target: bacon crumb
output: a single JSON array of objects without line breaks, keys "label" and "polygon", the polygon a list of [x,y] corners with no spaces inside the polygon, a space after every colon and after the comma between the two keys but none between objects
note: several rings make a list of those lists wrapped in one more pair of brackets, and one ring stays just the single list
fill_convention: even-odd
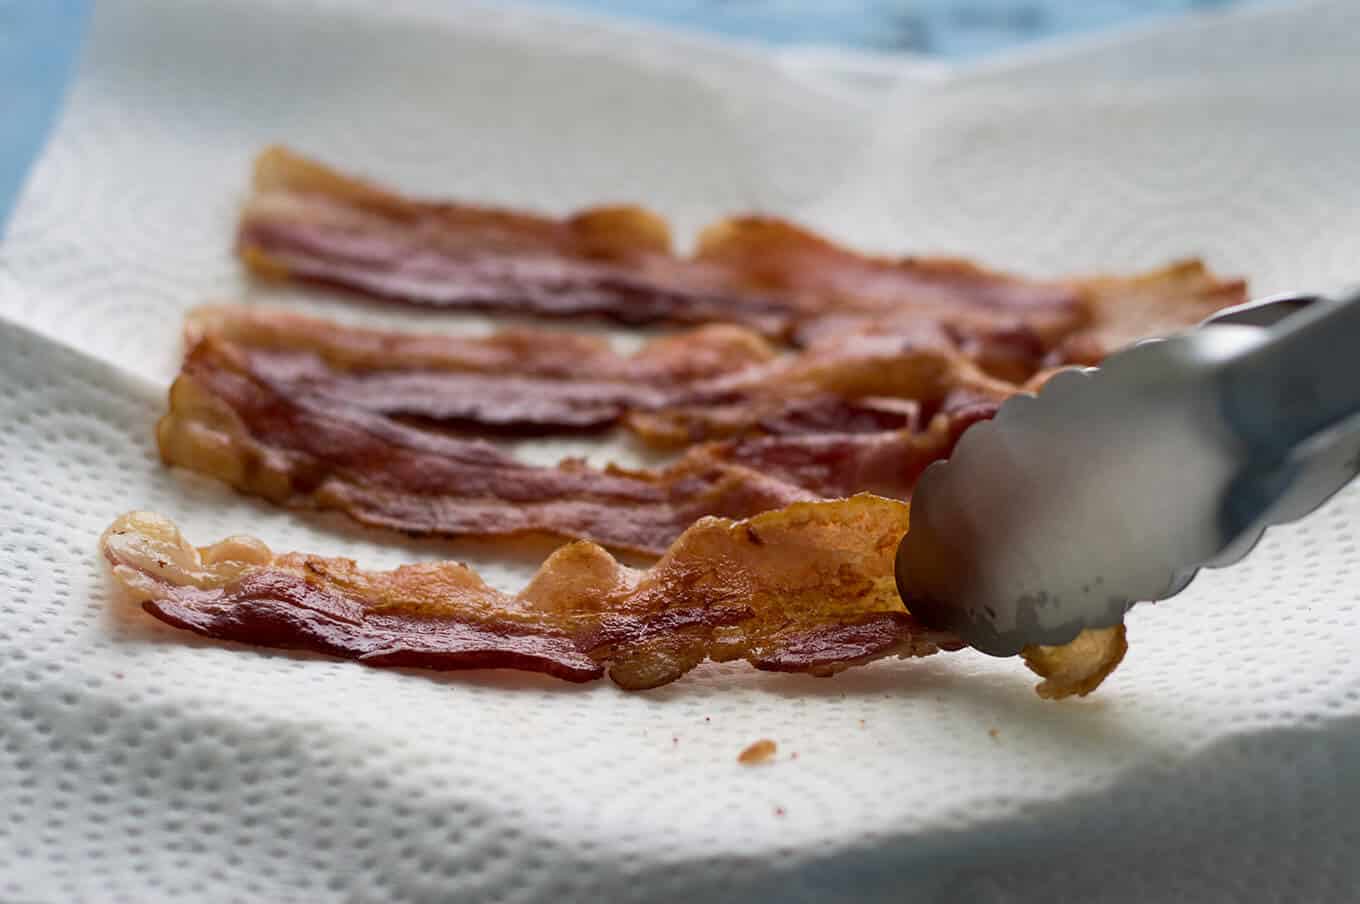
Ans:
[{"label": "bacon crumb", "polygon": [[745,765],[761,764],[770,761],[774,757],[777,751],[777,744],[771,739],[761,739],[754,742],[744,749],[738,756],[738,762]]}]

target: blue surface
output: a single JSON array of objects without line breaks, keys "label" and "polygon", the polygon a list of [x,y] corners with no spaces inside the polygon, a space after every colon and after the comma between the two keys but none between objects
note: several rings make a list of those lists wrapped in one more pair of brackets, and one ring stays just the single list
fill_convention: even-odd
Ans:
[{"label": "blue surface", "polygon": [[0,236],[29,166],[42,145],[59,108],[88,15],[88,0],[0,0]]},{"label": "blue surface", "polygon": [[1161,16],[1232,6],[1245,0],[537,0],[542,3],[782,45],[805,44],[925,54],[952,59],[971,58],[1045,39],[1130,24]]}]

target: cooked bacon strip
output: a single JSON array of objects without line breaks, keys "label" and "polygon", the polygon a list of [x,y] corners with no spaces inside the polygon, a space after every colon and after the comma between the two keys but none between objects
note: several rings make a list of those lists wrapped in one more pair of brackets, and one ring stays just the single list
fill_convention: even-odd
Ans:
[{"label": "cooked bacon strip", "polygon": [[[118,518],[103,535],[101,548],[124,592],[163,622],[217,639],[319,652],[372,665],[438,669],[507,668],[537,671],[571,681],[589,681],[606,673],[624,689],[646,689],[673,681],[704,661],[746,660],[759,669],[827,675],[885,657],[920,657],[962,646],[955,637],[924,628],[903,608],[895,586],[892,561],[908,521],[907,505],[868,495],[834,502],[801,503],[740,522],[708,517],[691,526],[656,564],[643,572],[625,567],[596,545],[580,541],[555,551],[525,588],[514,596],[491,588],[466,566],[450,562],[413,564],[384,572],[363,572],[353,561],[294,553],[276,556],[258,539],[238,536],[195,550],[170,520],[137,511]],[[1105,643],[1079,643],[1043,654],[1062,661],[1043,686],[1046,697],[1091,692],[1114,666]]]},{"label": "cooked bacon strip", "polygon": [[493,310],[548,316],[601,316],[628,323],[740,323],[770,335],[782,335],[795,326],[811,335],[819,331],[821,319],[897,313],[920,319],[964,318],[982,324],[1024,322],[1047,336],[1061,336],[1085,324],[1087,316],[1081,289],[1060,283],[1027,280],[953,259],[869,257],[836,245],[792,224],[771,218],[743,217],[722,221],[703,232],[696,255],[686,260],[673,255],[668,226],[656,215],[637,207],[597,207],[562,220],[469,205],[411,199],[336,171],[277,146],[264,151],[256,161],[252,196],[242,213],[237,247],[242,260],[259,275],[329,284],[380,298],[448,308]]},{"label": "cooked bacon strip", "polygon": [[251,361],[228,344],[209,338],[194,347],[171,391],[171,409],[158,426],[158,440],[164,460],[215,476],[242,490],[289,506],[339,509],[362,523],[426,535],[509,535],[539,532],[594,539],[619,548],[653,551],[663,549],[698,517],[707,514],[743,516],[813,496],[794,486],[734,466],[697,461],[660,472],[595,471],[576,461],[545,469],[520,463],[488,444],[419,429],[319,396],[287,391],[251,369]]},{"label": "cooked bacon strip", "polygon": [[823,343],[828,346],[778,358],[761,338],[734,326],[708,326],[651,341],[631,356],[617,355],[598,337],[527,331],[507,332],[485,337],[434,336],[343,326],[325,320],[254,307],[219,306],[199,309],[187,320],[186,337],[190,349],[207,338],[227,344],[270,384],[382,414],[451,426],[527,432],[606,428],[630,413],[641,414],[632,423],[645,440],[664,445],[749,433],[775,434],[876,432],[913,426],[921,415],[918,399],[933,403],[953,384],[977,385],[999,399],[1011,390],[982,374],[966,360],[945,331],[925,324],[914,335]]},{"label": "cooked bacon strip", "polygon": [[170,410],[157,427],[158,442],[164,461],[214,476],[243,491],[289,506],[341,510],[363,524],[392,528],[414,535],[493,536],[538,533],[588,539],[617,548],[658,553],[704,514],[743,517],[798,501],[870,490],[905,497],[924,465],[948,454],[966,420],[955,417],[940,420],[930,431],[773,437],[697,447],[672,466],[657,470],[593,469],[575,460],[552,468],[522,464],[487,443],[423,429],[275,380],[237,347],[209,335],[191,350],[170,394]]},{"label": "cooked bacon strip", "polygon": [[[660,409],[698,395],[718,377],[773,361],[775,353],[760,336],[735,326],[711,325],[653,340],[631,355],[618,355],[599,337],[521,329],[483,337],[437,336],[366,329],[265,308],[231,305],[201,308],[191,313],[186,326],[186,344],[191,348],[208,336],[230,343],[250,359],[252,369],[273,382],[378,413],[459,428],[527,433],[609,428],[630,412]],[[918,406],[900,399],[848,397],[824,392],[810,395],[794,395],[766,404],[750,418],[749,431],[770,434],[822,432],[871,432],[909,427],[917,422]]]},{"label": "cooked bacon strip", "polygon": [[245,263],[261,275],[329,284],[375,297],[454,309],[477,309],[555,317],[593,315],[635,324],[658,322],[741,322],[770,335],[784,331],[791,309],[786,301],[735,288],[724,270],[672,256],[669,229],[663,220],[642,208],[627,206],[594,208],[562,220],[490,208],[409,199],[276,147],[264,150],[255,163],[253,195],[243,211],[238,234],[238,252]]}]

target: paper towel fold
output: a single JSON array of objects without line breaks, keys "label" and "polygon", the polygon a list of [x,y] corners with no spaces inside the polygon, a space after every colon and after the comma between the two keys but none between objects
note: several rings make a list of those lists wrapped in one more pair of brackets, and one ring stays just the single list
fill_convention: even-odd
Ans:
[{"label": "paper towel fold", "polygon": [[[413,190],[557,211],[608,200],[640,200],[672,217],[684,234],[721,215],[751,207],[801,218],[846,240],[886,250],[956,251],[1032,271],[1128,270],[1195,252],[1267,289],[1311,287],[1346,277],[1360,255],[1357,103],[1354,5],[1342,2],[1260,12],[1206,26],[1197,38],[1227,65],[1208,73],[1176,63],[1175,37],[1137,42],[1119,66],[1087,54],[855,101],[769,60],[697,41],[636,40],[581,26],[545,35],[520,11],[477,16],[463,7],[150,1],[100,6],[75,95],[0,252],[0,460],[0,877],[0,900],[351,900],[767,898],[802,900],[1236,900],[1256,892],[1340,901],[1353,886],[1360,668],[1349,653],[1359,624],[1355,528],[1360,494],[1349,490],[1304,523],[1275,531],[1242,567],[1203,575],[1182,598],[1132,613],[1129,659],[1095,698],[1057,706],[1037,699],[1020,664],[968,653],[869,667],[828,681],[710,666],[663,690],[638,694],[499,673],[432,676],[201,641],[163,627],[112,598],[94,540],[114,515],[137,506],[164,511],[200,543],[245,529],[282,548],[355,556],[372,567],[437,556],[471,561],[499,586],[514,587],[537,565],[545,547],[418,543],[268,507],[158,463],[150,433],[176,362],[181,311],[210,298],[242,293],[360,319],[454,329],[486,329],[485,318],[440,318],[246,285],[229,251],[252,152],[276,139]],[[735,756],[759,736],[779,741],[775,764],[741,768]],[[1292,59],[1273,59],[1264,83],[1254,57],[1286,32]],[[589,447],[598,458],[630,456],[622,442]],[[1166,66],[1152,78],[1134,56]],[[541,444],[539,457],[579,446]]]}]

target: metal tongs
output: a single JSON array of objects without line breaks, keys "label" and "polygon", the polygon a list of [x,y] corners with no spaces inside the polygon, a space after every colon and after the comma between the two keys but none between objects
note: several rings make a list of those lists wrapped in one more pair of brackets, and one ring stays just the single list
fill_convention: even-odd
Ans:
[{"label": "metal tongs", "polygon": [[994,419],[968,429],[950,459],[929,466],[913,495],[910,530],[897,553],[897,584],[909,610],[931,627],[952,630],[977,649],[997,656],[1013,655],[1029,644],[1065,644],[1081,630],[1119,624],[1133,602],[1166,599],[1185,589],[1200,568],[1229,566],[1251,551],[1268,525],[1295,520],[1321,505],[1360,472],[1360,290],[1341,298],[1280,296],[1226,310],[1186,333],[1141,343],[1110,357],[1101,367],[1059,373],[1036,395],[1017,396],[1004,404]]}]

